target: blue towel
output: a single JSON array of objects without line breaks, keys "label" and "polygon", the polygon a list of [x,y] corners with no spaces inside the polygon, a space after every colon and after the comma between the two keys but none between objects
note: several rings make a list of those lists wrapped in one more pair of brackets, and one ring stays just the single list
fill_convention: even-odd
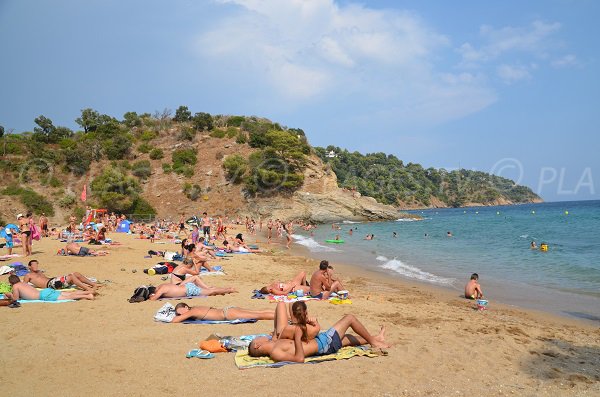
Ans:
[{"label": "blue towel", "polygon": [[181,322],[184,324],[234,324],[249,323],[253,323],[257,322],[257,319],[237,319],[233,320],[222,320],[224,321],[218,320],[188,320]]}]

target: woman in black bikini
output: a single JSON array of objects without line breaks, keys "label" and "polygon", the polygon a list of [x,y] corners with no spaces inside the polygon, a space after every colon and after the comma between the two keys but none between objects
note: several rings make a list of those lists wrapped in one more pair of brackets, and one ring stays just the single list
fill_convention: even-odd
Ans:
[{"label": "woman in black bikini", "polygon": [[[171,283],[179,285],[183,281],[187,279],[192,279],[191,283],[192,282],[201,288],[212,288],[204,283],[202,279],[198,276],[199,272],[195,269],[193,259],[186,258],[183,262],[183,264],[176,267],[171,274]],[[187,277],[188,274],[191,277]]]},{"label": "woman in black bikini", "polygon": [[21,235],[22,245],[23,249],[23,253],[25,257],[29,256],[32,252],[31,247],[31,238],[30,219],[26,217],[22,214],[18,214],[17,218]]}]

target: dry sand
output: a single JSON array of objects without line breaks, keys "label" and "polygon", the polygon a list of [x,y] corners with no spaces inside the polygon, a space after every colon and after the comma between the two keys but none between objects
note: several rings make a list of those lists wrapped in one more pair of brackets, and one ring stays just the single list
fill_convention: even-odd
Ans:
[{"label": "dry sand", "polygon": [[[34,245],[34,256],[50,276],[74,271],[112,282],[103,287],[97,300],[58,304],[25,304],[19,309],[0,308],[0,321],[3,326],[3,346],[0,362],[0,382],[3,394],[13,396],[59,395],[64,396],[100,395],[131,396],[162,395],[274,395],[277,390],[287,395],[462,396],[517,395],[521,396],[600,395],[600,330],[592,325],[493,304],[487,312],[474,311],[473,304],[445,291],[397,280],[381,278],[342,264],[334,264],[351,293],[353,305],[333,305],[326,302],[309,302],[309,312],[317,316],[325,329],[346,313],[354,313],[374,333],[381,324],[388,324],[387,340],[393,344],[388,357],[362,358],[311,365],[294,365],[277,369],[261,368],[237,370],[232,353],[220,353],[212,360],[186,359],[184,354],[212,333],[238,335],[268,332],[273,328],[269,321],[238,325],[192,325],[155,323],[152,316],[164,302],[127,303],[127,299],[138,285],[161,282],[159,276],[148,276],[141,271],[159,260],[143,258],[147,250],[175,249],[175,244],[159,245],[125,235],[111,234],[126,245],[112,248],[110,256],[92,258],[60,257],[53,254],[64,244],[48,238]],[[257,255],[240,255],[220,262],[228,275],[206,277],[204,281],[217,286],[238,286],[239,294],[188,301],[195,304],[222,307],[228,305],[258,309],[275,308],[271,302],[250,299],[252,290],[276,279],[289,279],[299,270],[314,271],[318,261],[288,254],[281,245],[272,245],[273,252]]]}]

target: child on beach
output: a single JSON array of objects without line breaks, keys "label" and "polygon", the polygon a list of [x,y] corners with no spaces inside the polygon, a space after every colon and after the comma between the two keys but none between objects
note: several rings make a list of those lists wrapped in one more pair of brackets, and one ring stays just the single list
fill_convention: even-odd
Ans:
[{"label": "child on beach", "polygon": [[478,273],[473,273],[470,278],[469,282],[465,285],[465,298],[470,299],[479,299],[483,298],[483,293],[480,285],[478,282]]}]

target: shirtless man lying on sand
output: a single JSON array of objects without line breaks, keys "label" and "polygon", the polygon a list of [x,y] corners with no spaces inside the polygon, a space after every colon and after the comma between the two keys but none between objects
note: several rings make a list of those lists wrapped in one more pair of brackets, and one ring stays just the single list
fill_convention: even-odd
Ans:
[{"label": "shirtless man lying on sand", "polygon": [[310,295],[315,298],[324,299],[328,299],[332,292],[337,292],[344,289],[340,281],[336,277],[333,272],[333,268],[330,266],[328,261],[324,260],[320,262],[319,269],[312,274],[310,281]]},{"label": "shirtless man lying on sand", "polygon": [[216,320],[220,321],[242,319],[273,320],[275,315],[273,310],[251,310],[230,306],[220,309],[204,306],[199,306],[191,307],[185,303],[179,303],[175,306],[176,316],[171,322],[178,323],[188,320]]},{"label": "shirtless man lying on sand", "polygon": [[149,297],[149,300],[157,300],[161,298],[179,298],[199,296],[204,296],[223,295],[238,292],[233,288],[229,287],[225,288],[211,287],[201,287],[196,284],[193,279],[186,279],[179,284],[167,283],[162,284],[157,287],[155,293]]},{"label": "shirtless man lying on sand", "polygon": [[[253,357],[269,356],[273,361],[283,361],[304,362],[305,357],[332,354],[346,346],[357,346],[369,343],[374,348],[385,348],[390,347],[385,340],[385,326],[381,327],[379,334],[372,336],[360,321],[353,315],[349,314],[344,316],[329,329],[324,332],[319,332],[314,338],[310,339],[309,329],[301,324],[297,324],[293,329],[293,339],[284,338],[285,331],[278,339],[265,337],[255,338],[249,345],[249,355]],[[295,302],[291,311],[301,318],[306,311],[306,304],[302,302]],[[282,311],[279,306],[284,304],[279,302],[276,311],[276,317],[281,314],[285,315],[285,305]],[[359,335],[345,334],[349,327]]]},{"label": "shirtless man lying on sand", "polygon": [[11,275],[9,278],[9,282],[12,286],[12,293],[6,293],[5,296],[10,299],[17,300],[21,299],[24,300],[39,300],[46,301],[69,300],[75,300],[86,299],[93,300],[95,295],[91,292],[83,291],[63,292],[49,288],[45,288],[40,291],[26,283],[20,281],[19,277],[15,275]]},{"label": "shirtless man lying on sand", "polygon": [[74,272],[67,275],[50,278],[41,272],[38,267],[40,263],[36,260],[31,260],[28,264],[29,272],[24,276],[23,281],[25,283],[30,283],[39,288],[45,288],[60,289],[67,288],[72,285],[74,285],[87,292],[94,292],[98,286],[97,284],[81,274],[77,272]]},{"label": "shirtless man lying on sand", "polygon": [[483,293],[480,285],[478,282],[478,273],[473,273],[470,278],[469,282],[465,285],[465,298],[470,299],[479,299],[483,298]]},{"label": "shirtless man lying on sand", "polygon": [[83,247],[76,243],[72,242],[67,244],[64,249],[60,250],[60,254],[64,255],[87,256],[104,256],[110,253],[107,251],[100,251],[92,250],[86,247]]},{"label": "shirtless man lying on sand", "polygon": [[276,281],[260,289],[260,293],[264,294],[283,295],[287,295],[298,290],[302,290],[304,293],[308,293],[310,290],[306,278],[306,273],[302,271],[295,276],[292,280],[285,282],[280,282]]}]

